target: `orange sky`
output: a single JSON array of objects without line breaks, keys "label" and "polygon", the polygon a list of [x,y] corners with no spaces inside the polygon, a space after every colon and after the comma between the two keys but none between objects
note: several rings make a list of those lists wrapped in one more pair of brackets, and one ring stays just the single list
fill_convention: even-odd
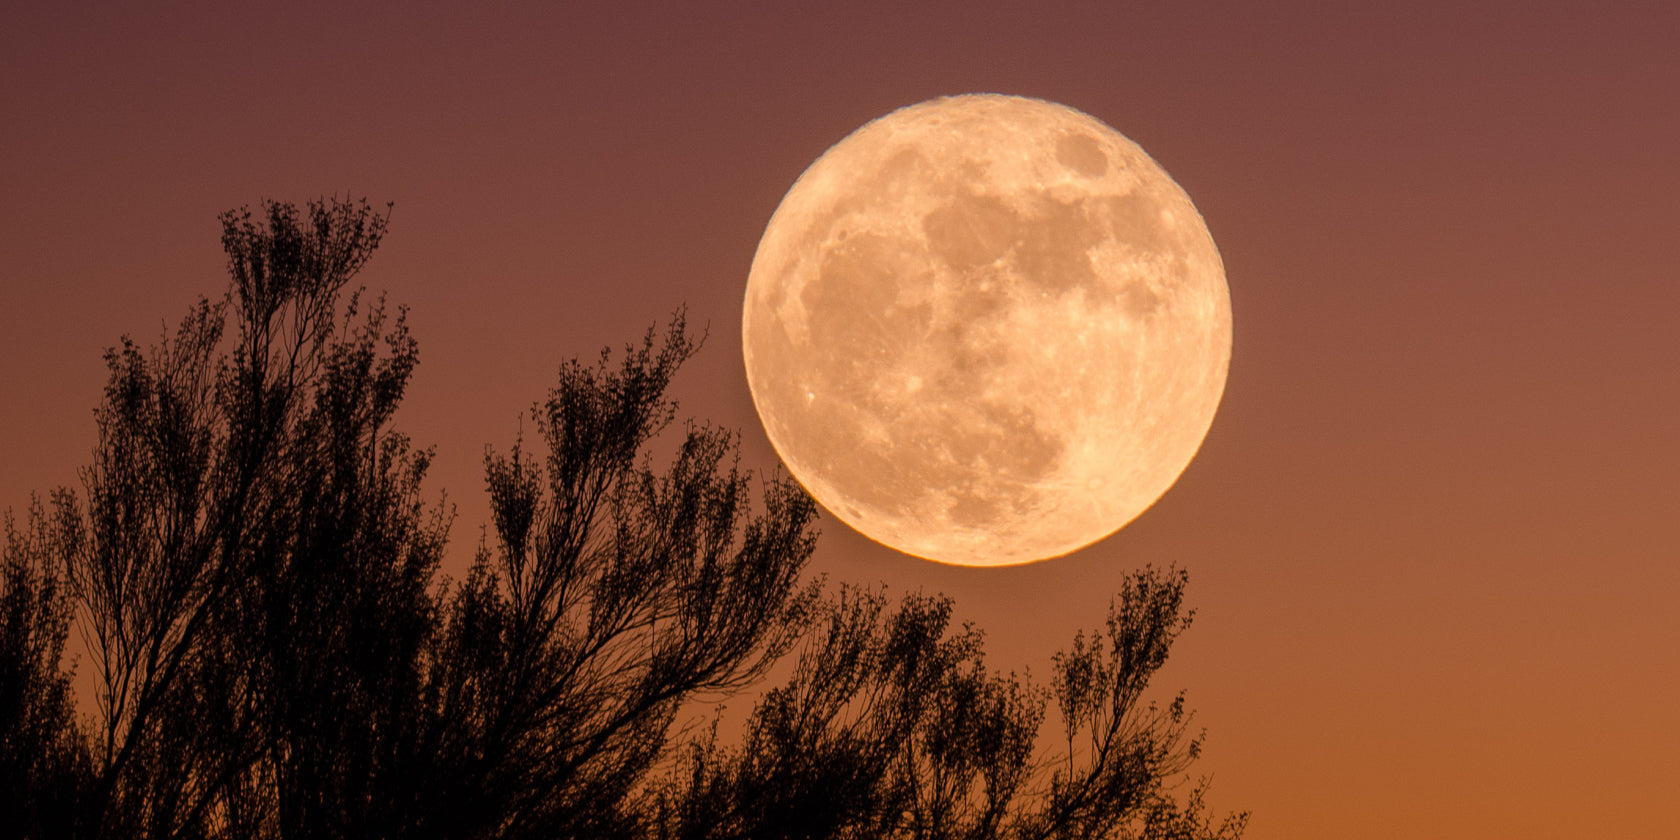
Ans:
[{"label": "orange sky", "polygon": [[1212,738],[1199,770],[1214,775],[1213,806],[1254,811],[1249,838],[1676,838],[1680,819],[1680,327],[1680,7],[1662,3],[1167,4],[849,3],[668,4],[567,3],[496,12],[413,3],[245,12],[223,3],[139,13],[30,2],[8,6],[0,51],[0,507],[24,508],[30,492],[72,482],[91,448],[104,349],[125,332],[151,340],[196,297],[223,290],[217,212],[267,197],[298,201],[334,192],[397,202],[391,234],[363,279],[410,306],[423,357],[400,426],[439,451],[432,484],[459,504],[455,563],[463,565],[484,519],[479,468],[485,443],[505,447],[563,358],[621,344],[684,301],[712,340],[677,385],[685,412],[743,429],[749,466],[775,463],[752,411],[738,352],[739,306],[756,241],[782,193],[822,150],[868,119],[935,95],[989,90],[1042,97],[1086,110],[1141,143],[1195,199],[1221,249],[1231,284],[1236,336],[1227,396],[1199,458],[1160,504],[1117,536],[1063,560],[1001,571],[946,568],[884,550],[828,518],[813,567],[833,578],[943,591],[987,630],[996,665],[1046,672],[1051,652],[1101,617],[1123,574],[1147,562],[1188,567],[1198,617],[1159,684],[1184,689]]}]

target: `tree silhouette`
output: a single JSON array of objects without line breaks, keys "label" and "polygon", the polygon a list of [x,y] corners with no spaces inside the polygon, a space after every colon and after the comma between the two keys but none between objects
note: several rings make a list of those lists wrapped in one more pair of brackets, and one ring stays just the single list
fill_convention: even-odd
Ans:
[{"label": "tree silhouette", "polygon": [[[400,317],[388,322],[382,304],[362,315],[358,292],[341,308],[341,292],[379,244],[387,219],[363,205],[334,202],[307,208],[269,203],[260,222],[244,211],[221,217],[232,289],[221,303],[198,302],[176,330],[148,353],[129,340],[106,354],[111,377],[96,417],[99,435],[94,464],[82,473],[86,509],[70,494],[60,494],[55,524],[96,667],[99,716],[88,832],[95,836],[185,836],[306,832],[324,818],[350,827],[369,819],[366,790],[409,722],[421,647],[429,634],[430,585],[448,524],[441,511],[424,512],[415,496],[428,459],[387,426],[418,355]],[[230,308],[238,331],[223,354],[223,335]]]},{"label": "tree silhouette", "polygon": [[[79,493],[61,489],[8,532],[0,581],[0,806],[24,837],[919,837],[1237,837],[1243,817],[1210,824],[1197,786],[1179,803],[1172,785],[1199,752],[1181,696],[1165,706],[1144,704],[1144,690],[1185,625],[1183,573],[1138,572],[1117,599],[1106,628],[1056,657],[1050,689],[986,669],[980,630],[952,627],[949,599],[913,595],[889,612],[885,594],[845,586],[830,596],[803,572],[815,545],[815,504],[784,475],[765,478],[756,503],[732,433],[687,421],[660,466],[649,453],[678,417],[667,386],[699,346],[682,319],[590,364],[570,360],[532,416],[541,451],[485,452],[492,529],[461,582],[438,579],[453,512],[422,497],[429,457],[391,427],[419,352],[402,316],[347,289],[385,235],[388,217],[365,204],[332,200],[221,216],[231,287],[220,302],[202,300],[153,348],[125,340],[105,356],[111,377],[96,416],[98,444]],[[792,676],[762,694],[739,740],[686,727],[697,707],[754,688],[784,659]],[[62,653],[72,623],[87,643],[96,695],[92,718],[78,722]],[[1052,695],[1063,720],[1063,750],[1039,758],[1039,727]]]},{"label": "tree silhouette", "polygon": [[1054,660],[1054,691],[1068,746],[1059,763],[1033,761],[1046,695],[1014,676],[986,670],[981,633],[970,625],[950,632],[951,600],[910,595],[889,615],[883,596],[850,588],[825,606],[823,618],[804,641],[790,682],[767,693],[751,715],[746,736],[735,746],[719,746],[715,733],[690,747],[668,781],[649,795],[654,835],[665,838],[1167,838],[1240,837],[1245,815],[1210,824],[1198,785],[1180,805],[1168,784],[1200,753],[1200,738],[1190,738],[1182,695],[1163,706],[1141,703],[1143,690],[1192,616],[1181,609],[1186,574],[1145,569],[1132,575],[1109,615],[1106,633],[1077,637],[1071,650]]},{"label": "tree silhouette", "polygon": [[30,508],[28,529],[20,532],[9,514],[5,520],[4,566],[0,568],[0,812],[21,836],[71,836],[91,771],[91,759],[76,720],[69,675],[60,665],[70,626],[72,608],[61,565],[62,547],[54,544],[55,532],[39,502]]},{"label": "tree silhouette", "polygon": [[612,370],[605,354],[594,368],[567,362],[549,399],[532,412],[549,453],[540,467],[517,443],[510,455],[485,458],[498,549],[481,551],[464,586],[450,603],[437,674],[440,765],[430,778],[447,787],[435,801],[454,801],[442,823],[450,834],[480,831],[506,837],[597,837],[635,834],[631,797],[667,747],[667,732],[684,701],[702,694],[733,692],[751,683],[792,644],[817,596],[797,578],[814,545],[814,504],[787,479],[767,482],[761,515],[750,515],[748,480],[733,466],[734,438],[716,429],[688,425],[670,467],[657,473],[639,459],[651,439],[672,422],[676,407],[663,395],[673,373],[695,350],[679,316],[660,345],[652,332]]}]

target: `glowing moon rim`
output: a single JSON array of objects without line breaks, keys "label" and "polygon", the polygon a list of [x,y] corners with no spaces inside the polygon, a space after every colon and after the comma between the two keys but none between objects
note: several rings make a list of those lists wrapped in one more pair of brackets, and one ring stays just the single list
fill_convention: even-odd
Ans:
[{"label": "glowing moon rim", "polygon": [[793,476],[839,519],[879,543],[933,561],[972,566],[1013,565],[1064,555],[1102,539],[1130,523],[1169,489],[1196,455],[1224,390],[1231,349],[1231,310],[1223,265],[1205,223],[1183,190],[1136,144],[1086,113],[1040,99],[973,93],[907,106],[866,124],[829,149],[796,180],[769,221],[752,264],[743,310],[743,357],[754,402],[772,444]]}]

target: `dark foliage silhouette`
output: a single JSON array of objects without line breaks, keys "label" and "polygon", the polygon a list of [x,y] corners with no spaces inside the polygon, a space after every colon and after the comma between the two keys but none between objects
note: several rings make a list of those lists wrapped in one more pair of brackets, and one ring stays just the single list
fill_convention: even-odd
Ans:
[{"label": "dark foliage silhouette", "polygon": [[[440,511],[424,512],[415,496],[428,459],[387,426],[418,356],[400,316],[388,321],[382,304],[363,314],[359,292],[341,306],[343,288],[377,248],[387,220],[364,205],[331,202],[306,209],[270,203],[259,221],[246,212],[223,215],[223,240],[233,284],[226,300],[196,304],[174,333],[146,353],[129,339],[106,355],[111,377],[96,417],[99,434],[94,463],[82,475],[86,506],[68,492],[55,498],[57,533],[91,650],[98,692],[94,779],[83,831],[90,836],[165,837],[310,833],[323,822],[350,827],[378,821],[379,800],[357,786],[378,784],[405,737],[429,628],[430,583],[448,523]],[[230,308],[237,334],[223,341]]]},{"label": "dark foliage silhouette", "polygon": [[767,483],[761,515],[749,514],[748,480],[733,467],[734,439],[715,429],[688,425],[669,468],[658,474],[637,460],[651,439],[673,421],[675,406],[663,396],[670,377],[695,348],[678,318],[661,345],[652,333],[613,370],[605,355],[595,368],[568,362],[548,400],[533,411],[548,453],[541,466],[516,444],[508,456],[487,455],[486,466],[498,550],[481,550],[466,582],[450,601],[437,674],[443,735],[435,750],[445,764],[433,777],[451,787],[439,794],[458,803],[448,833],[491,827],[498,837],[625,837],[636,834],[635,792],[667,747],[667,733],[685,699],[735,691],[753,682],[792,644],[816,598],[815,587],[798,585],[798,574],[814,545],[814,504],[786,479]]},{"label": "dark foliage silhouette", "polygon": [[[815,504],[794,482],[773,475],[755,495],[729,432],[678,420],[667,386],[699,346],[678,312],[668,327],[592,364],[569,361],[531,417],[540,447],[485,453],[492,525],[463,581],[438,577],[453,512],[421,490],[430,457],[391,426],[419,354],[402,316],[348,288],[386,234],[388,216],[362,203],[328,201],[223,214],[230,287],[222,301],[200,301],[171,333],[147,350],[127,339],[106,354],[110,378],[96,417],[98,443],[80,484],[32,505],[21,527],[8,516],[0,597],[0,834],[47,838],[549,837],[1191,838],[1239,836],[1243,817],[1210,823],[1196,786],[1179,802],[1174,787],[1199,750],[1180,696],[1164,706],[1144,703],[1145,687],[1186,625],[1183,573],[1139,572],[1117,599],[1106,628],[1056,657],[1050,689],[986,669],[981,632],[952,624],[948,598],[912,596],[890,611],[884,594],[846,587],[828,596],[802,573],[815,544]],[[786,683],[763,692],[740,739],[688,726],[708,703],[756,688],[780,660],[792,669]],[[63,652],[73,625],[86,643],[94,713],[78,717]],[[1039,758],[1040,726],[1052,696],[1063,723],[1061,748]]]},{"label": "dark foliage silhouette", "polygon": [[0,812],[21,836],[65,836],[72,833],[92,767],[84,737],[77,724],[69,674],[60,668],[71,619],[71,604],[60,560],[64,547],[54,544],[55,530],[38,503],[30,509],[28,530],[20,532],[8,514],[5,524],[4,566],[0,570]]},{"label": "dark foliage silhouette", "polygon": [[882,596],[849,588],[825,605],[822,618],[804,640],[792,678],[757,704],[740,744],[724,747],[712,736],[688,747],[676,771],[651,795],[654,833],[667,838],[1200,838],[1240,836],[1245,816],[1210,823],[1198,785],[1181,805],[1168,785],[1199,754],[1199,739],[1190,737],[1182,695],[1165,706],[1141,703],[1144,688],[1192,616],[1181,608],[1186,575],[1146,569],[1133,575],[1110,613],[1106,632],[1077,637],[1071,651],[1055,657],[1053,690],[1067,736],[1063,759],[1047,766],[1033,761],[1046,695],[1015,677],[986,670],[981,633],[971,626],[950,630],[951,600],[910,596],[890,615]]}]

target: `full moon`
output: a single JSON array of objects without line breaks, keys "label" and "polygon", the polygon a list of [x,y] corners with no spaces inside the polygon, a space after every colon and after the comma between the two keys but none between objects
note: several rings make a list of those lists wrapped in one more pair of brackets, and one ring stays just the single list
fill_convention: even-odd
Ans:
[{"label": "full moon", "polygon": [[1198,211],[1181,188],[1136,144],[1082,111],[1031,98],[985,94],[942,98],[899,109],[856,130],[822,155],[799,177],[771,217],[751,267],[743,313],[743,353],[751,392],[769,439],[793,476],[839,519],[879,543],[929,560],[971,566],[1014,565],[1060,556],[1102,539],[1131,522],[1168,490],[1193,458],[1209,428],[1224,389],[1231,349],[1231,310],[1222,261]]}]

